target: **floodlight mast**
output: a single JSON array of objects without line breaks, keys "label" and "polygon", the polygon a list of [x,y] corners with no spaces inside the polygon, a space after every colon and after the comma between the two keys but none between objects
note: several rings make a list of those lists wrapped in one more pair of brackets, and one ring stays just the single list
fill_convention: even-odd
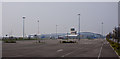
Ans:
[{"label": "floodlight mast", "polygon": [[79,18],[78,21],[79,19],[78,26],[78,37],[80,41],[80,14],[78,14]]},{"label": "floodlight mast", "polygon": [[104,25],[103,21],[101,24],[102,24],[102,39],[103,37],[103,23]]},{"label": "floodlight mast", "polygon": [[58,38],[57,31],[57,26],[59,25],[56,25],[56,40]]},{"label": "floodlight mast", "polygon": [[25,30],[24,32],[25,27],[24,29],[25,25],[24,27],[25,19],[27,17],[23,16],[22,19],[23,17],[23,41],[24,39],[24,34]]}]

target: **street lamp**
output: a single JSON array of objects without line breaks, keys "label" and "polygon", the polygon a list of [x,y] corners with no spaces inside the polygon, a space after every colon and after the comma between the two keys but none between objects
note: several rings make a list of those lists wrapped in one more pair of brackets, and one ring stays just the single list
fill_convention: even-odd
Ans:
[{"label": "street lamp", "polygon": [[79,18],[78,21],[79,19],[78,26],[78,37],[80,41],[80,14],[78,14]]},{"label": "street lamp", "polygon": [[103,37],[103,23],[104,25],[103,21],[101,24],[102,24],[102,39]]},{"label": "street lamp", "polygon": [[37,21],[38,23],[38,35],[39,33],[39,20]]},{"label": "street lamp", "polygon": [[24,22],[26,17],[25,16],[21,17],[23,18],[23,41],[24,39],[24,31],[25,33],[24,28]]},{"label": "street lamp", "polygon": [[59,25],[56,25],[56,40],[58,38],[57,31],[57,26]]},{"label": "street lamp", "polygon": [[39,43],[40,43],[39,34],[39,20],[37,21],[38,23],[38,33],[37,38],[39,39]]}]

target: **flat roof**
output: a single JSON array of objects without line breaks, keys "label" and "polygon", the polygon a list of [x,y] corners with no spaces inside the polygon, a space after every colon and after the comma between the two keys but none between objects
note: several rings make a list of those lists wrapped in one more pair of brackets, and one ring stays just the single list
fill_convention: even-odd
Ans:
[{"label": "flat roof", "polygon": [[67,36],[79,36],[77,35],[64,35]]}]

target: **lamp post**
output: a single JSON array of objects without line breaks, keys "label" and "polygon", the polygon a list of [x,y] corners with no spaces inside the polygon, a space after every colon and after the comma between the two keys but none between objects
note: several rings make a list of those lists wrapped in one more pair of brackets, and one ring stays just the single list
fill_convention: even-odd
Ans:
[{"label": "lamp post", "polygon": [[37,21],[38,23],[38,33],[37,38],[39,39],[39,43],[40,43],[39,34],[39,20]]},{"label": "lamp post", "polygon": [[101,24],[102,24],[102,39],[103,37],[103,23],[104,25],[103,21]]},{"label": "lamp post", "polygon": [[79,19],[78,24],[78,37],[80,41],[80,14],[78,14],[79,18],[78,21]]},{"label": "lamp post", "polygon": [[27,17],[23,16],[22,19],[23,17],[23,41],[24,39],[24,31],[25,33],[24,29],[25,25],[24,27],[25,18]]},{"label": "lamp post", "polygon": [[57,26],[59,25],[56,25],[56,40],[58,38],[57,31]]},{"label": "lamp post", "polygon": [[37,21],[38,23],[38,35],[39,33],[39,20]]}]

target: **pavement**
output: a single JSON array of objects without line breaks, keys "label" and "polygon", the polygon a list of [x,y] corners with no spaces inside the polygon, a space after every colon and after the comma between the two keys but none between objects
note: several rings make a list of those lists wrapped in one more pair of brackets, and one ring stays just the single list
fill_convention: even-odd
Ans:
[{"label": "pavement", "polygon": [[0,41],[0,59],[2,56],[2,41]]},{"label": "pavement", "polygon": [[109,43],[104,39],[82,39],[76,43],[59,43],[59,40],[42,40],[41,39],[42,43],[36,43],[35,44],[36,40],[31,40],[21,41],[17,41],[17,43],[3,43],[2,46],[2,55],[3,59],[5,58],[3,57],[7,58],[18,57],[17,59],[21,57],[27,58],[31,59],[29,58],[35,58],[35,57],[39,58],[43,58],[44,59],[46,56],[48,59],[52,58],[51,59],[58,57],[57,59],[63,58],[64,57],[68,59],[74,59],[72,58],[76,59],[74,58],[81,59],[79,58],[84,59],[119,59],[118,56],[112,48],[111,48]]}]

